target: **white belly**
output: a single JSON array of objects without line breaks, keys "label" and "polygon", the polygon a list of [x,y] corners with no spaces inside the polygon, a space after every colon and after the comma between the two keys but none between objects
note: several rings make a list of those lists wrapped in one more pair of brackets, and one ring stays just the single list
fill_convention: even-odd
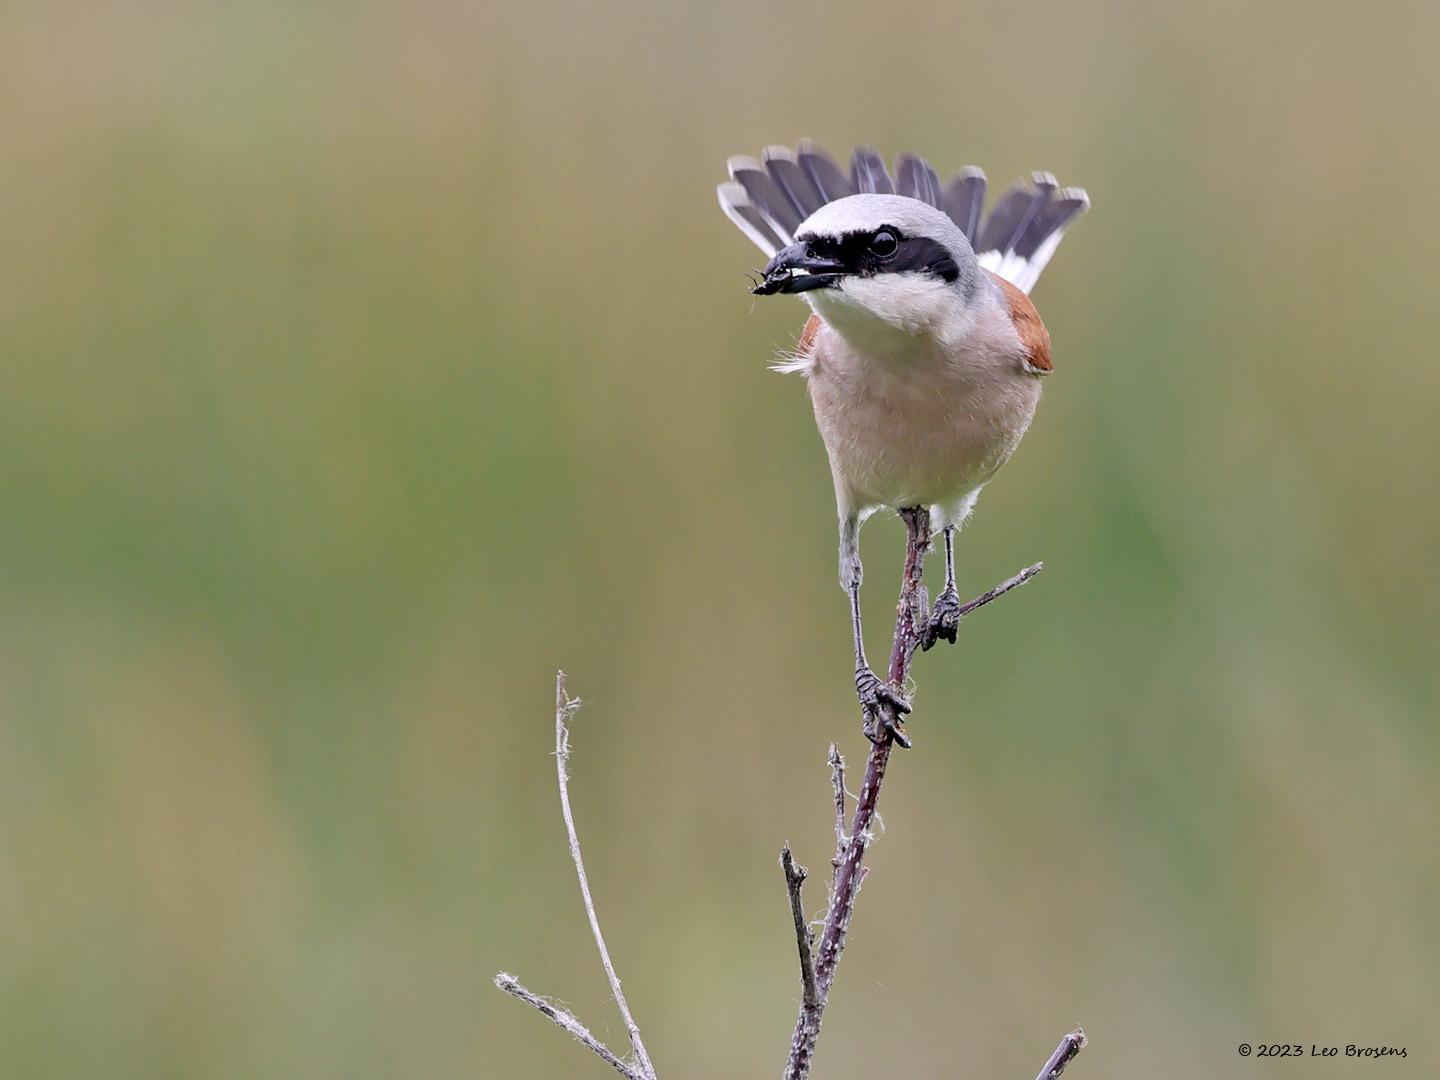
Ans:
[{"label": "white belly", "polygon": [[1024,373],[1018,356],[1001,334],[980,326],[961,344],[939,352],[931,350],[877,360],[862,358],[828,325],[817,333],[808,381],[817,421],[828,452],[842,515],[851,508],[862,512],[882,507],[938,506],[947,509],[960,505],[989,480],[1014,451],[1030,422],[1040,395],[1039,379]]}]

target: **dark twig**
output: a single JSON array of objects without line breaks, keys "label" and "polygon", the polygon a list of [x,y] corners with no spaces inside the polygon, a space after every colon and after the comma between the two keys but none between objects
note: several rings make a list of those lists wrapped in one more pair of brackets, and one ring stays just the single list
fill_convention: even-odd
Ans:
[{"label": "dark twig", "polygon": [[1084,1048],[1088,1040],[1082,1028],[1077,1029],[1063,1037],[1058,1046],[1035,1080],[1057,1080],[1071,1060]]},{"label": "dark twig", "polygon": [[566,827],[572,861],[575,867],[586,912],[607,979],[629,1035],[635,1062],[633,1067],[618,1059],[592,1036],[570,1013],[556,1009],[543,999],[522,987],[513,977],[503,973],[496,978],[497,986],[537,1008],[615,1067],[636,1080],[656,1080],[656,1075],[616,973],[604,940],[590,889],[579,842],[568,792],[569,731],[566,722],[580,708],[579,698],[570,698],[566,692],[564,671],[559,671],[556,680],[556,769],[562,812]]},{"label": "dark twig", "polygon": [[644,1075],[620,1059],[589,1032],[573,1014],[528,990],[510,974],[501,971],[494,980],[497,987],[536,1009],[594,1052],[613,1068],[631,1080],[647,1080]]},{"label": "dark twig", "polygon": [[[1044,563],[1040,562],[1028,567],[1000,584],[960,606],[957,618],[962,618],[1018,587],[1025,584],[1044,569]],[[915,646],[910,649],[913,655]]]},{"label": "dark twig", "polygon": [[814,1008],[818,1001],[812,949],[812,936],[803,908],[802,889],[807,877],[807,870],[795,862],[788,843],[782,848],[781,863],[786,879],[796,936],[803,992],[804,1006]]},{"label": "dark twig", "polygon": [[960,607],[959,616],[964,617],[976,609],[987,604],[1008,592],[1026,583],[1044,569],[1044,562],[1034,564]]}]

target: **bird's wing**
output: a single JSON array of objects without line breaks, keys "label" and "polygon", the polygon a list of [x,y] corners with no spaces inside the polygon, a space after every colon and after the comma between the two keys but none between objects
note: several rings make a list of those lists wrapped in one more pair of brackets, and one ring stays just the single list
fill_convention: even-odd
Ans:
[{"label": "bird's wing", "polygon": [[783,146],[766,147],[760,159],[740,155],[729,159],[730,181],[716,188],[722,210],[768,258],[793,241],[797,226],[823,205],[852,194],[868,192],[895,193],[917,199],[942,209],[971,241],[981,265],[1028,295],[1058,246],[1065,231],[1090,204],[1083,188],[1060,188],[1051,173],[1036,173],[1005,192],[987,216],[982,214],[987,178],[977,167],[965,167],[943,186],[935,170],[925,159],[907,152],[896,158],[894,179],[879,154],[863,145],[854,151],[848,175],[822,147],[804,140],[794,152]]},{"label": "bird's wing", "polygon": [[1024,350],[1023,363],[1030,374],[1043,376],[1050,373],[1053,368],[1050,337],[1034,306],[1026,294],[1010,281],[990,271],[1007,303],[1011,320]]}]

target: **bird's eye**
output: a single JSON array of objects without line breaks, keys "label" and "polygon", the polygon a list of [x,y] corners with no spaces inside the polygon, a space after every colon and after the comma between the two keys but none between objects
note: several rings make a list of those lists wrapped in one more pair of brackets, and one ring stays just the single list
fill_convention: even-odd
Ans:
[{"label": "bird's eye", "polygon": [[870,241],[869,250],[872,255],[882,259],[887,259],[893,256],[898,248],[898,240],[895,234],[886,228],[876,232]]}]

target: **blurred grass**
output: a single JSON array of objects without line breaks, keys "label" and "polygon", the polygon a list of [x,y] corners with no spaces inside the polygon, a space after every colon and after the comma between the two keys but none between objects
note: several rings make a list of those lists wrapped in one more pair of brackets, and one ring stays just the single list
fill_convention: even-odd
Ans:
[{"label": "blurred grass", "polygon": [[[1090,1076],[1229,1076],[1238,1041],[1409,1044],[1388,1072],[1416,1076],[1440,996],[1436,861],[1440,445],[1434,247],[1438,14],[1424,5],[1001,6],[900,3],[881,6],[522,5],[20,5],[0,13],[0,567],[0,1071],[12,1076],[572,1076],[598,1067],[489,984],[506,967],[603,1028],[608,1006],[565,858],[548,757],[553,669],[589,702],[576,728],[575,793],[602,916],[657,1064],[696,1078],[774,1073],[797,996],[775,853],[786,838],[812,866],[827,854],[825,743],[859,757],[827,474],[800,384],[763,369],[799,329],[798,305],[751,302],[742,276],[756,258],[712,205],[726,155],[806,135],[984,165],[996,181],[1041,166],[1088,187],[1096,203],[1036,292],[1057,346],[1057,372],[1027,446],[986,494],[958,557],[974,591],[1041,557],[1048,573],[968,626],[960,648],[921,664],[915,752],[901,760],[821,1052],[823,1075],[1028,1075],[1077,1018],[1096,1040],[1075,1068]],[[872,630],[891,608],[899,528],[880,520],[865,532]]]}]

